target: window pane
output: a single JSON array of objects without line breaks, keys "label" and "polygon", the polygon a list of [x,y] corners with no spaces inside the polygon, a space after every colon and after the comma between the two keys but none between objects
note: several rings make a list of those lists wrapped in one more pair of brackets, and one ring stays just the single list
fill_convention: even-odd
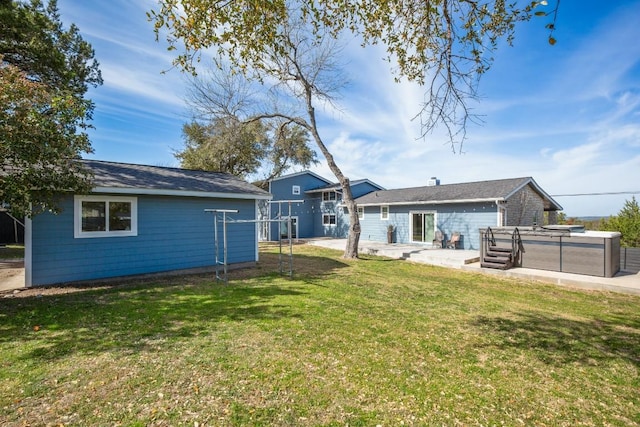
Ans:
[{"label": "window pane", "polygon": [[116,231],[131,230],[131,202],[110,202],[109,207],[109,231]]},{"label": "window pane", "polygon": [[423,242],[423,214],[412,214],[412,241],[417,242]]},{"label": "window pane", "polygon": [[86,232],[97,231],[106,231],[106,217],[105,219],[106,206],[106,202],[82,202],[82,231]]},{"label": "window pane", "polygon": [[323,201],[335,201],[336,199],[336,193],[332,191],[330,192],[323,192]]},{"label": "window pane", "polygon": [[326,225],[335,225],[336,223],[336,215],[334,214],[324,214],[323,217],[323,224]]},{"label": "window pane", "polygon": [[324,214],[323,217],[323,225],[335,225],[336,223],[336,215],[334,214]]}]

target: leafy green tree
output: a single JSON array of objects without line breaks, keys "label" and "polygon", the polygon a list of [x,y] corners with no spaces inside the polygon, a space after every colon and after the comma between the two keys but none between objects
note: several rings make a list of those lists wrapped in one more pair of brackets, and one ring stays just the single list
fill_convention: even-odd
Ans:
[{"label": "leafy green tree", "polygon": [[616,216],[611,217],[602,225],[602,229],[610,231],[618,231],[622,234],[621,241],[621,245],[628,247],[640,247],[640,207],[634,195],[631,200],[625,201],[625,204]]},{"label": "leafy green tree", "polygon": [[181,161],[181,166],[186,168],[224,172],[243,178],[250,174],[255,172],[260,165],[260,160],[263,156],[263,147],[266,143],[266,135],[264,129],[260,123],[243,124],[236,119],[222,118],[213,120],[211,123],[204,125],[194,121],[183,126],[183,134],[185,141],[185,150],[175,153],[175,157]]},{"label": "leafy green tree", "polygon": [[173,154],[185,168],[224,172],[246,179],[262,172],[262,178],[257,180],[256,184],[263,187],[272,179],[281,175],[291,166],[301,166],[306,168],[317,162],[315,153],[308,146],[308,133],[301,127],[281,124],[270,130],[259,121],[244,123],[233,117],[214,118],[208,125],[195,121],[183,125],[184,149]]},{"label": "leafy green tree", "polygon": [[173,63],[186,71],[194,73],[203,51],[214,52],[215,65],[230,64],[232,71],[264,84],[270,94],[280,93],[282,100],[298,99],[300,105],[294,110],[275,108],[270,112],[255,112],[253,119],[280,118],[293,122],[308,130],[342,187],[343,200],[349,211],[350,229],[344,256],[350,258],[357,257],[360,229],[356,205],[352,198],[349,180],[341,171],[322,139],[317,127],[316,105],[334,101],[333,93],[345,82],[331,73],[335,71],[339,49],[333,41],[340,39],[345,32],[360,36],[363,44],[383,44],[387,49],[389,62],[395,62],[396,79],[405,78],[425,85],[425,100],[421,116],[425,135],[441,123],[448,129],[453,147],[456,140],[463,142],[467,121],[474,118],[467,107],[469,99],[475,99],[478,79],[491,66],[491,53],[502,39],[512,40],[517,22],[529,19],[534,14],[548,15],[545,11],[534,12],[535,7],[548,5],[546,0],[529,2],[523,7],[500,0],[487,1],[481,0],[279,0],[258,2],[251,0],[224,1],[214,0],[159,0],[159,9],[149,12],[149,18],[154,22],[157,38],[164,30],[171,50],[184,48]]},{"label": "leafy green tree", "polygon": [[393,64],[392,69],[398,79],[405,78],[425,85],[425,97],[421,117],[425,136],[439,124],[447,128],[452,142],[463,141],[468,121],[477,118],[467,107],[469,99],[477,99],[477,86],[480,76],[490,68],[493,59],[492,53],[503,38],[511,45],[517,23],[528,20],[533,16],[552,17],[548,24],[550,45],[556,43],[553,33],[560,0],[553,1],[554,6],[549,6],[547,0],[536,0],[528,2],[508,2],[501,0],[279,0],[257,2],[253,0],[159,0],[159,7],[147,14],[155,25],[157,37],[163,29],[171,50],[183,49],[173,62],[184,70],[195,72],[195,63],[200,63],[203,52],[215,51],[219,57],[227,57],[237,72],[259,69],[269,73],[271,64],[263,59],[265,52],[283,53],[287,42],[282,29],[294,19],[302,20],[312,28],[315,36],[340,38],[345,32],[359,36],[363,45],[381,44],[387,48],[387,61]]},{"label": "leafy green tree", "polygon": [[83,153],[92,152],[91,145],[85,130],[89,128],[94,106],[85,96],[89,86],[97,86],[103,82],[91,45],[83,40],[76,26],[72,25],[66,31],[61,24],[55,0],[51,0],[46,6],[39,0],[28,2],[0,0],[0,155],[2,159],[0,166],[0,201],[8,205],[15,216],[30,216],[44,210],[57,210],[56,196],[63,191],[87,192],[91,187],[91,176],[75,161]]}]

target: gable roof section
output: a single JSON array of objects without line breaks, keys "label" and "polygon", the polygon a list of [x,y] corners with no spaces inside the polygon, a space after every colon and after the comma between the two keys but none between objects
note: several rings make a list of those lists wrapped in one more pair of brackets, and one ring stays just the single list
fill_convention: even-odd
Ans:
[{"label": "gable roof section", "polygon": [[[328,191],[342,191],[341,184],[337,183],[333,183],[326,186],[310,190],[304,192],[306,193],[312,193]],[[358,180],[352,181],[350,183],[351,187],[356,186],[360,184],[367,183],[381,190],[385,190],[383,187],[373,182],[368,179],[362,179]]]},{"label": "gable roof section", "polygon": [[441,185],[418,187],[381,191],[375,191],[356,199],[356,203],[361,206],[428,204],[463,203],[467,202],[504,201],[525,186],[531,184],[533,189],[540,194],[545,201],[545,210],[559,210],[563,208],[540,188],[531,177],[517,178]]},{"label": "gable roof section", "polygon": [[271,179],[270,182],[282,180],[292,178],[297,176],[308,175],[312,176],[320,180],[326,182],[328,185],[333,184],[329,180],[313,172],[306,170],[304,171],[298,172],[285,175]]},{"label": "gable roof section", "polygon": [[142,165],[91,160],[80,160],[94,175],[93,183],[94,187],[93,192],[100,193],[135,194],[162,195],[248,199],[271,199],[271,194],[230,174],[175,168]]},{"label": "gable roof section", "polygon": [[543,200],[544,204],[544,211],[559,211],[564,208],[557,202],[538,185],[533,178],[530,177],[523,185],[515,189],[509,194],[505,198],[505,200],[509,198],[522,188],[523,186],[528,184],[540,195]]}]

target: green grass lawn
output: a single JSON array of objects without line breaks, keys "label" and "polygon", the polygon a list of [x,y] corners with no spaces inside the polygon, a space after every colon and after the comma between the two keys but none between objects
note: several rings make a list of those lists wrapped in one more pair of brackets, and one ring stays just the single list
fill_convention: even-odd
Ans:
[{"label": "green grass lawn", "polygon": [[24,245],[7,245],[5,246],[0,246],[0,260],[10,260],[24,258]]},{"label": "green grass lawn", "polygon": [[264,249],[259,268],[230,273],[229,285],[214,282],[211,277],[196,276],[132,283],[97,289],[84,289],[71,293],[0,299],[0,424],[4,426],[40,425],[227,426],[395,426],[404,425],[427,426],[629,426],[640,425],[640,298],[635,296],[573,290],[524,281],[509,280],[371,256],[355,261],[342,260],[339,252],[307,246],[294,247],[294,279],[278,276],[275,249]]}]

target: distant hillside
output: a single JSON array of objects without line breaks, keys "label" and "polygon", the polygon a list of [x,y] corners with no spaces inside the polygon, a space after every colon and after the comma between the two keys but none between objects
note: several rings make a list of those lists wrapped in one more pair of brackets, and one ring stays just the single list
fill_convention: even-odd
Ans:
[{"label": "distant hillside", "polygon": [[576,217],[577,220],[588,222],[594,221],[598,221],[602,219],[606,219],[610,217],[607,216],[583,216],[579,217]]}]

